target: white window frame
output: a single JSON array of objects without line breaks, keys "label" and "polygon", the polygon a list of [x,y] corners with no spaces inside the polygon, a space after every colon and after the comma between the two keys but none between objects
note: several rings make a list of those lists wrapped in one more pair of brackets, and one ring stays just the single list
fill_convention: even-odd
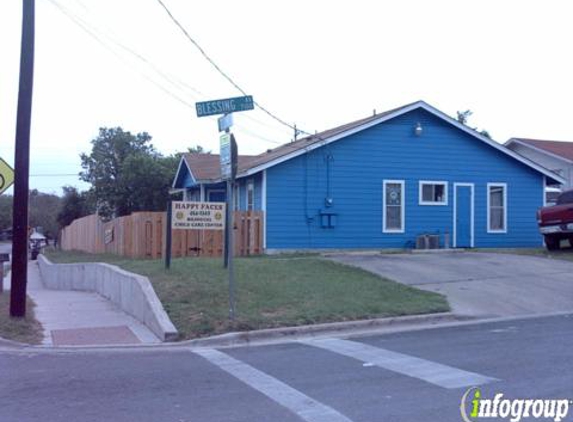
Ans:
[{"label": "white window frame", "polygon": [[[492,234],[502,234],[507,233],[508,224],[507,217],[508,204],[507,199],[507,183],[499,182],[492,182],[487,184],[486,199],[487,207],[486,211],[487,215],[487,233]],[[503,225],[504,229],[491,229],[490,212],[490,189],[495,187],[499,187],[503,188]]]},{"label": "white window frame", "polygon": [[[246,193],[246,211],[254,211],[255,209],[255,189],[254,180],[250,178],[247,182]],[[249,193],[252,192],[252,202],[253,203],[249,204]]]},{"label": "white window frame", "polygon": [[[405,190],[405,180],[383,180],[383,185],[382,212],[382,220],[383,233],[395,234],[404,233],[405,231],[405,205],[406,201]],[[391,229],[387,228],[386,213],[386,186],[389,184],[399,184],[401,188],[401,229]]]},{"label": "white window frame", "polygon": [[[419,205],[438,206],[448,206],[448,181],[441,181],[419,180]],[[435,201],[423,201],[423,185],[444,185],[444,200],[439,202]]]}]

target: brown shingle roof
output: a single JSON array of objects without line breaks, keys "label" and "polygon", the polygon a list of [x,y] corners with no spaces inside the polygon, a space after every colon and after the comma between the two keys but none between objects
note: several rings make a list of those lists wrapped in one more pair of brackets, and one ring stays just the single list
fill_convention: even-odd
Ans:
[{"label": "brown shingle roof", "polygon": [[[185,160],[195,179],[199,181],[213,181],[221,179],[220,164],[220,158],[218,154],[192,153],[183,154]],[[254,158],[253,156],[239,155],[238,158],[238,172],[240,172],[247,168],[248,163]]]},{"label": "brown shingle roof", "polygon": [[[359,130],[384,121],[400,114],[419,107],[473,135],[485,143],[516,159],[559,182],[564,184],[564,179],[539,165],[521,156],[515,152],[490,139],[484,137],[472,129],[467,127],[422,101],[418,101],[387,111],[303,138],[297,141],[285,144],[261,154],[254,156],[239,156],[239,165],[237,176],[244,177],[279,162],[302,153],[308,148],[313,149],[321,146],[323,142],[327,143],[337,140],[339,135],[351,134],[354,129]],[[200,182],[221,180],[219,155],[213,154],[184,154],[184,158],[195,179]],[[548,144],[559,144],[558,150],[550,151],[573,161],[573,143],[550,141],[543,141],[514,138],[515,140],[525,142],[542,142],[544,146]]]},{"label": "brown shingle roof", "polygon": [[[410,106],[416,103],[412,103],[400,107],[377,114],[321,132],[306,137],[299,140],[282,145],[252,158],[245,170],[262,165],[287,155],[291,153],[321,142],[326,139],[376,120],[402,109]],[[238,174],[240,174],[240,168]]]},{"label": "brown shingle roof", "polygon": [[548,152],[553,154],[564,158],[568,160],[573,161],[573,142],[561,141],[540,140],[536,139],[520,138],[512,138],[512,139],[520,142]]},{"label": "brown shingle roof", "polygon": [[[409,104],[404,106],[377,114],[318,133],[301,139],[297,141],[288,143],[255,156],[239,155],[238,160],[238,169],[237,174],[240,175],[250,169],[267,163],[287,155],[291,153],[321,142],[326,139],[354,128],[378,119],[389,114],[411,105]],[[196,180],[201,181],[216,181],[221,179],[219,154],[191,153],[183,154],[187,164]]]}]

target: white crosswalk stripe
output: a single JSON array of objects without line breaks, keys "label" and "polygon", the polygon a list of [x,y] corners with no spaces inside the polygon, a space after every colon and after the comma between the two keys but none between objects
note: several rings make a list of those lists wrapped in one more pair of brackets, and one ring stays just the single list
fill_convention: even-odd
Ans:
[{"label": "white crosswalk stripe", "polygon": [[365,362],[373,364],[379,367],[425,381],[441,387],[451,389],[481,385],[498,379],[489,377],[408,355],[391,351],[357,342],[332,338],[303,341],[299,343],[320,348]]},{"label": "white crosswalk stripe", "polygon": [[214,349],[194,349],[193,352],[201,356],[212,363],[291,411],[297,415],[303,420],[309,422],[353,422],[348,418],[332,408],[321,403],[309,397],[279,380],[263,372],[224,353]]}]

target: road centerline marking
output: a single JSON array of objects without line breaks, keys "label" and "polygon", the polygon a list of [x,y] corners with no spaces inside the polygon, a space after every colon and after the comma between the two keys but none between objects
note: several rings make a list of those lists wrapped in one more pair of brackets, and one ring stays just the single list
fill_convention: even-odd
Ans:
[{"label": "road centerline marking", "polygon": [[438,386],[449,389],[477,386],[494,381],[498,381],[498,379],[467,371],[431,361],[361,343],[347,340],[328,338],[325,339],[302,340],[298,343],[320,348],[389,370],[395,372],[425,381]]},{"label": "road centerline marking", "polygon": [[215,349],[206,348],[202,349],[193,349],[192,352],[201,356],[224,371],[230,374],[244,383],[291,411],[307,422],[351,422],[353,421],[332,408],[317,401],[279,380],[249,365]]}]

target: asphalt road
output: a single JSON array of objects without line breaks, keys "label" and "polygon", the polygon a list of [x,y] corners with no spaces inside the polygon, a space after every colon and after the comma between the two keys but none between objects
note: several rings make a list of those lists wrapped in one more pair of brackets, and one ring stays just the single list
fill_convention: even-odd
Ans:
[{"label": "asphalt road", "polygon": [[[334,260],[359,267],[399,282],[446,295],[454,313],[476,316],[505,316],[543,314],[564,311],[573,311],[573,284],[570,279],[573,272],[573,262],[563,260],[532,256],[495,253],[457,252],[453,253],[423,254],[378,254],[374,255],[348,254],[332,256]],[[571,253],[570,249],[562,253]]]},{"label": "asphalt road", "polygon": [[568,315],[424,330],[346,339],[315,339],[307,342],[222,349],[187,349],[155,351],[128,350],[77,352],[10,352],[5,350],[0,353],[0,422],[136,421],[141,422],[179,422],[196,421],[271,422],[310,421],[314,422],[443,421],[460,421],[460,401],[469,385],[485,382],[481,387],[482,398],[492,398],[498,392],[509,398],[530,398],[573,399],[572,316]]}]

